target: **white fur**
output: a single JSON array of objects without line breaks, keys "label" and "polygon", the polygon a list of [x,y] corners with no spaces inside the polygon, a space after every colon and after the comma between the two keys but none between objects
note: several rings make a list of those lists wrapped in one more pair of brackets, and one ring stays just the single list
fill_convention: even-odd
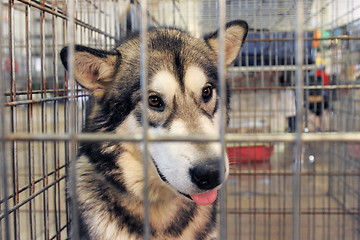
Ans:
[{"label": "white fur", "polygon": [[[189,174],[189,170],[195,162],[198,155],[200,155],[196,151],[195,147],[188,142],[161,142],[159,143],[150,143],[149,150],[150,154],[154,159],[155,163],[161,172],[165,176],[169,183],[179,191],[187,194],[196,192],[196,187],[192,185],[191,179]],[[187,135],[188,131],[186,128],[185,123],[179,119],[174,121],[171,126],[171,130],[166,134],[177,135]]]},{"label": "white fur", "polygon": [[[149,151],[158,168],[174,188],[179,191],[186,194],[192,194],[200,192],[195,185],[191,182],[191,178],[188,171],[195,166],[206,160],[207,157],[218,157],[220,160],[221,154],[221,143],[208,143],[208,152],[202,152],[196,148],[194,143],[189,142],[162,142],[158,143],[151,143],[149,146]],[[184,121],[180,119],[175,119],[168,133],[164,128],[162,131],[158,129],[150,131],[159,133],[160,131],[164,134],[177,135],[188,135],[189,132]],[[213,135],[219,132],[219,129],[216,129],[214,124],[205,116],[201,118],[200,122],[204,123],[200,130],[201,133],[206,134]],[[229,166],[226,153],[225,156],[225,168],[226,172],[225,175],[227,178]]]},{"label": "white fur", "polygon": [[184,84],[185,82],[185,87],[193,92],[197,96],[199,96],[201,92],[202,89],[206,83],[207,78],[204,72],[199,67],[193,66],[191,66],[186,70]]},{"label": "white fur", "polygon": [[135,134],[140,134],[142,133],[142,129],[138,122],[133,114],[129,114],[128,116],[120,126],[116,129],[116,133],[119,134],[124,134],[128,133]]},{"label": "white fur", "polygon": [[150,89],[155,92],[163,93],[163,97],[165,97],[164,101],[171,101],[177,89],[179,89],[179,85],[174,76],[169,72],[165,70],[161,71],[159,71],[153,78],[150,85]]}]

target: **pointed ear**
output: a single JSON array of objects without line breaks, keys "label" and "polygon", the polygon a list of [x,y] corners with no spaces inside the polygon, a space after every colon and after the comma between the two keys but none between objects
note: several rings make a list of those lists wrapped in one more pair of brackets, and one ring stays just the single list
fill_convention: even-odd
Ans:
[{"label": "pointed ear", "polygon": [[[236,20],[230,22],[226,24],[225,31],[225,60],[226,66],[229,66],[236,58],[244,42],[247,35],[248,29],[248,24],[244,21],[240,20]],[[218,31],[214,32],[214,33],[207,35],[204,39],[210,47],[214,50],[217,55],[219,46]]]},{"label": "pointed ear", "polygon": [[[100,98],[104,95],[107,87],[111,82],[116,67],[121,58],[121,54],[118,52],[108,52],[79,45],[75,45],[74,62],[73,70],[75,78],[80,85],[85,88],[89,90],[95,97]],[[68,47],[64,47],[60,53],[61,60],[66,69],[68,69]]]}]

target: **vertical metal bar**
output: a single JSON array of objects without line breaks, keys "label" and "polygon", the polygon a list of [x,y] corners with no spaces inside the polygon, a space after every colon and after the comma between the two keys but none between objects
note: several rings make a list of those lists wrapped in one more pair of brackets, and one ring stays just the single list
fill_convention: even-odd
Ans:
[{"label": "vertical metal bar", "polygon": [[[283,205],[282,199],[285,199],[285,195],[284,187],[280,193],[281,185],[285,186],[285,174],[283,177],[279,176],[278,177],[279,193],[280,191],[278,201],[279,209],[283,210],[284,210],[285,206],[286,205]],[[278,232],[279,240],[285,239],[284,238],[285,230],[285,216],[283,213],[282,217],[280,214],[278,224],[279,228]],[[279,41],[276,41],[275,44],[275,53],[274,53],[276,57],[275,60],[275,65],[278,66],[279,64]],[[281,162],[282,160],[285,166],[285,154],[283,154],[283,158],[282,159],[279,155],[279,170],[283,167],[283,171],[285,171],[285,167],[282,166]],[[278,38],[280,39],[282,37],[279,32],[278,32],[274,34],[274,38]],[[286,83],[287,78],[286,77],[286,73],[285,71],[281,74],[284,74],[284,80]],[[284,144],[286,148],[286,143],[279,143],[279,145]],[[284,197],[282,197],[281,193],[282,195],[283,193]],[[285,106],[287,105],[286,103]],[[282,205],[282,209],[281,208]]]},{"label": "vertical metal bar", "polygon": [[[246,92],[246,100],[245,109],[244,109],[247,114],[246,119],[247,122],[250,122],[250,94]],[[250,61],[249,57],[250,53],[249,52],[254,49],[250,49],[249,44],[247,44],[246,47],[246,55],[245,59],[247,69],[250,65]],[[249,239],[251,239],[252,227],[253,226],[251,223],[252,219],[252,215],[250,214],[244,218],[245,222],[247,217],[249,224],[250,222],[249,235]],[[250,87],[250,76],[249,71],[248,69],[245,73],[246,81],[246,87]],[[245,4],[245,8],[247,8],[247,9],[252,6],[250,5],[254,2],[250,0],[246,0]],[[247,172],[249,173],[251,172],[250,163],[247,158]],[[248,186],[247,187],[249,192],[251,181],[251,177],[247,177]],[[252,203],[249,200],[248,207],[249,208],[251,208]],[[256,31],[254,29],[253,33],[253,37],[256,38],[256,34],[255,36]],[[240,163],[243,159],[239,159]],[[239,123],[241,123],[241,121],[239,118]]]},{"label": "vertical metal bar", "polygon": [[[52,34],[53,42],[52,40],[53,60],[53,85],[54,95],[56,98],[59,94],[58,87],[58,50],[57,46],[58,42],[57,33],[58,29],[56,24],[57,18],[54,14],[52,17]],[[60,182],[54,185],[54,200],[53,198],[54,204],[54,215],[56,235],[56,239],[59,239],[60,235],[61,212],[60,211]],[[54,152],[54,166],[55,170],[54,179],[55,181],[60,178],[60,172],[59,167],[60,169],[59,156],[59,142],[53,142]],[[58,101],[54,101],[53,106],[53,132],[56,134],[58,131],[58,125],[59,113]],[[52,0],[52,8],[54,12],[57,12],[57,0]]]},{"label": "vertical metal bar", "polygon": [[[242,208],[242,203],[240,194],[237,194],[237,191],[241,192],[241,184],[240,177],[238,176],[236,176],[235,187],[234,194],[235,192],[235,203],[239,210],[243,209]],[[236,216],[235,214],[235,219],[234,224],[236,240],[240,239],[241,238],[242,228],[241,220],[241,216],[242,215],[238,214]],[[238,3],[238,7],[236,10],[240,12],[240,11],[242,8],[243,1],[241,1]],[[242,64],[243,59],[241,54],[240,53],[239,60],[239,64],[237,65],[241,66]],[[243,105],[239,104],[239,109],[237,109],[235,110],[240,113],[242,112],[241,110],[242,106]],[[238,124],[238,126],[241,126],[240,117],[239,115],[239,122],[235,121],[237,122],[234,121],[236,127],[236,124]],[[239,98],[241,93],[237,93]],[[239,159],[239,164],[241,164],[241,159]],[[234,83],[233,83],[234,85],[236,84]]]},{"label": "vertical metal bar", "polygon": [[303,82],[304,76],[302,67],[303,67],[304,44],[303,40],[304,28],[303,24],[304,22],[304,0],[300,0],[296,2],[296,101],[296,137],[294,151],[293,177],[293,181],[292,216],[292,240],[300,240],[300,178],[301,164],[303,149],[303,145],[301,139],[302,130],[303,104]]},{"label": "vertical metal bar", "polygon": [[149,209],[148,186],[148,132],[148,118],[147,114],[148,104],[148,83],[147,60],[147,4],[147,0],[141,0],[141,12],[140,35],[140,78],[142,99],[142,107],[141,111],[142,115],[142,131],[143,137],[142,141],[143,151],[142,159],[143,167],[143,192],[144,196],[143,200],[144,212],[144,231],[143,235],[145,240],[150,239],[150,229],[149,216],[150,212]]},{"label": "vertical metal bar", "polygon": [[[84,44],[85,32],[85,28],[81,28],[79,33],[80,35],[79,40],[80,38],[80,43],[83,44]],[[83,10],[81,10],[79,14],[78,13],[77,19],[81,20],[79,21],[83,21],[85,22],[83,18]],[[79,3],[80,4],[80,8],[82,9],[82,4],[83,4],[81,0]]]},{"label": "vertical metal bar", "polygon": [[[47,93],[46,70],[46,65],[45,34],[45,11],[42,10],[40,13],[40,47],[41,69],[41,78],[42,82],[41,97],[43,99],[47,97]],[[43,203],[44,231],[44,239],[49,240],[49,199],[48,192],[46,189],[43,193]],[[48,173],[47,144],[44,140],[42,143],[42,167],[44,180],[43,181],[43,188],[48,187]],[[46,103],[41,103],[41,119],[42,133],[47,133],[47,114]],[[42,6],[45,7],[45,0],[42,1]]]},{"label": "vertical metal bar", "polygon": [[[101,27],[99,19],[100,18],[99,14],[97,14],[96,6],[93,3],[93,8],[94,22],[94,26],[96,26],[99,30]],[[95,32],[95,40],[97,45],[101,45],[102,44],[101,41],[101,34],[99,32]]]},{"label": "vertical metal bar", "polygon": [[[307,132],[308,130],[308,124],[309,104],[309,91],[307,90],[308,91],[303,91],[306,96],[304,96],[304,99],[307,99],[306,103],[304,105],[306,105],[304,115],[305,113],[305,120],[304,118],[305,124],[304,122],[305,127],[304,131]],[[315,211],[316,207],[316,200],[315,196],[316,188],[316,181],[318,181],[318,178],[316,178],[315,169],[315,164],[314,167],[314,173],[312,179],[312,186],[313,184],[312,190],[312,194],[313,198],[312,201],[313,211]],[[312,223],[311,220],[309,221],[311,225],[309,226],[313,226],[312,237],[313,240],[315,240],[316,232],[316,228],[314,227],[316,222],[316,217],[314,214],[312,217]],[[309,81],[309,74],[310,73],[306,72],[305,77],[305,86],[308,85]],[[310,236],[309,234],[309,238],[310,240]]]},{"label": "vertical metal bar", "polygon": [[[4,178],[6,179],[5,175],[2,174],[6,173],[6,169],[4,169],[5,161],[4,155],[5,156],[4,150],[5,152],[4,141],[4,127],[5,129],[4,120],[4,116],[5,114],[4,109],[4,105],[5,101],[3,101],[4,91],[4,81],[2,73],[0,76],[0,113],[1,117],[0,118],[0,168],[2,168],[2,170],[0,170],[0,177],[1,178],[3,183]],[[0,189],[0,199],[1,201],[5,200],[4,203],[6,203],[7,196],[8,195],[3,193],[3,189],[1,188]],[[0,48],[0,72],[3,72],[3,65],[2,52],[3,48]],[[0,46],[4,46],[2,44],[3,33],[2,30],[2,25],[0,25]],[[5,212],[3,209],[2,204],[0,204],[0,212],[3,213],[4,211],[5,221],[7,218],[7,208]],[[3,231],[3,223],[4,222],[0,221],[0,236],[2,237],[4,236]],[[2,11],[3,10],[2,6],[2,2],[0,2],[0,18],[1,20],[3,16]],[[4,187],[2,183],[0,187]]]},{"label": "vertical metal bar", "polygon": [[[6,100],[5,93],[5,81],[3,73],[4,73],[3,58],[3,48],[1,47],[0,50],[0,73],[1,71],[0,78],[0,141],[1,139],[0,146],[0,152],[1,156],[0,161],[1,187],[2,187],[1,191],[1,195],[4,200],[3,205],[2,203],[0,209],[5,215],[4,221],[0,223],[1,236],[5,236],[5,239],[10,239],[10,227],[8,211],[9,211],[8,196],[8,179],[6,154],[5,139],[5,126],[6,128],[5,119],[5,104]],[[0,47],[3,46],[3,24],[0,24]],[[0,1],[0,19],[3,19],[3,1]]]},{"label": "vertical metal bar", "polygon": [[[90,4],[85,5],[88,7],[86,7],[87,15],[86,13],[87,19],[87,23],[91,25],[90,19],[91,21],[90,8]],[[90,29],[88,30],[87,31],[89,35],[88,38],[88,43],[89,45],[93,44],[91,40],[93,39],[92,36],[92,30]]]},{"label": "vertical metal bar", "polygon": [[[218,0],[218,21],[219,26],[218,37],[219,41],[218,42],[218,79],[219,83],[220,103],[220,140],[222,152],[221,157],[219,164],[220,173],[223,174],[224,172],[224,165],[226,146],[225,140],[226,116],[226,98],[225,61],[225,35],[226,13],[226,4],[225,0]],[[220,190],[220,239],[227,239],[227,216],[226,212],[227,208],[227,200],[226,196],[227,192],[226,190],[227,186],[224,182],[224,186]],[[223,180],[223,175],[219,177]]]},{"label": "vertical metal bar", "polygon": [[[355,202],[356,205],[354,206],[357,206],[358,213],[357,220],[357,224],[355,220],[354,223],[354,228],[353,226],[354,231],[354,235],[357,235],[357,238],[360,239],[360,230],[359,232],[360,226],[360,176],[356,177],[355,176],[354,182],[357,182],[357,200],[354,200],[358,202],[357,203]],[[359,109],[358,111],[357,116],[359,116]],[[355,237],[352,238],[355,239]]]},{"label": "vertical metal bar", "polygon": [[[336,9],[335,5],[335,1],[332,1],[331,14],[331,23],[330,27],[332,35],[333,36],[335,36],[335,30],[337,27],[336,23],[337,19],[337,14],[335,10]],[[339,55],[335,54],[332,54],[332,59],[331,59],[334,64],[334,69],[336,68],[337,62]],[[337,225],[340,226],[342,220],[344,225],[344,217],[339,216],[338,218],[337,216]],[[328,220],[328,226],[330,223],[329,219],[324,216],[323,219],[323,223],[325,227],[325,220]],[[344,146],[340,143],[337,143],[336,146],[339,150],[340,149]],[[324,57],[324,48],[325,47],[321,46],[321,56]],[[324,29],[326,25],[325,25],[323,21],[321,21],[321,29]],[[345,119],[346,114],[341,114],[341,119]],[[340,235],[340,231],[337,232],[337,238],[338,236],[340,240],[341,239]],[[343,159],[347,159],[345,155],[341,162],[341,166],[343,162],[344,163]],[[324,177],[322,180],[323,184],[326,184]],[[325,166],[322,166],[322,171],[324,171]],[[339,177],[335,177],[335,179],[339,179]],[[323,239],[325,239],[325,232],[324,235]],[[346,69],[345,74],[348,73]],[[333,167],[329,165],[330,169],[331,168]],[[337,129],[338,132],[341,129]],[[342,171],[344,169],[338,169]],[[328,234],[328,237],[330,237],[330,234]],[[340,181],[338,186],[340,186]],[[325,200],[324,202],[323,200],[323,206],[324,204]],[[335,48],[338,48],[336,45]],[[330,198],[328,198],[329,200],[330,202]],[[326,8],[328,8],[327,5]],[[347,106],[347,105],[348,104],[344,105]],[[344,171],[346,171],[345,168]],[[328,24],[330,23],[325,23]],[[346,155],[347,153],[344,154]],[[345,192],[345,187],[344,190]]]},{"label": "vertical metal bar", "polygon": [[176,22],[176,1],[174,0],[171,2],[173,3],[172,6],[173,22],[172,25],[175,26]]},{"label": "vertical metal bar", "polygon": [[[109,34],[111,34],[110,31],[108,31],[107,27],[106,14],[107,16],[106,11],[106,4],[107,2],[102,3],[102,1],[99,2],[99,7],[101,12],[103,15],[103,21],[102,19],[103,25],[101,29],[104,29],[105,32]],[[109,45],[108,42],[108,38],[107,36],[103,36],[104,40],[104,45],[105,49],[108,49]]]},{"label": "vertical metal bar", "polygon": [[[8,13],[9,15],[8,19],[9,27],[9,62],[10,84],[10,101],[16,101],[16,90],[15,67],[15,43],[14,20],[14,0],[9,0],[9,9]],[[13,182],[13,195],[14,193],[13,202],[14,206],[19,203],[19,189],[18,182],[19,184],[18,173],[18,160],[17,155],[18,153],[17,148],[17,144],[14,140],[12,143],[11,151]],[[16,132],[17,126],[17,107],[10,107],[11,117],[10,115],[11,123],[11,131],[12,133]],[[19,218],[19,209],[14,210],[14,231],[15,239],[20,239]]]},{"label": "vertical metal bar", "polygon": [[[71,206],[72,206],[69,200],[70,191],[65,191],[65,221],[67,236],[69,239],[71,236]],[[69,168],[70,170],[69,164],[70,160],[69,159],[69,142],[64,142],[64,157],[65,173],[67,177],[67,180],[69,180],[70,179],[69,174]],[[63,114],[64,128],[64,132],[68,132],[68,106],[68,100],[65,100],[63,104],[64,106]],[[62,34],[61,38],[63,47],[65,44],[66,46],[67,38],[67,22],[66,20],[62,20]],[[64,76],[64,84],[63,88],[64,90],[63,94],[64,96],[68,96],[68,73],[64,68],[63,72]],[[66,14],[67,12],[67,2],[65,1],[63,2],[62,3],[62,7],[61,7]],[[67,182],[66,180],[64,184],[67,189],[69,183],[68,181]]]},{"label": "vertical metal bar", "polygon": [[[241,110],[247,113],[247,116],[245,120],[248,122],[250,121],[249,106],[249,93],[246,93],[245,103],[246,102],[244,109],[243,107],[242,109],[242,104],[240,104],[240,110]],[[249,65],[249,51],[250,49],[249,44],[244,45],[246,46],[245,53],[246,51],[245,60],[245,65],[248,69]],[[240,234],[246,232],[246,230],[244,231],[242,231],[242,221],[243,219],[245,223],[247,218],[251,221],[251,215],[249,215],[244,217],[240,216]],[[246,87],[249,87],[250,81],[249,70],[247,69],[245,73],[245,83]],[[248,9],[249,9],[249,1],[251,2],[250,0],[246,0],[245,3],[245,8]],[[241,119],[246,117],[242,117],[240,114],[239,119],[239,126],[241,126],[240,124],[242,123]],[[242,160],[241,157],[240,157],[239,161],[241,164]],[[250,168],[248,168],[248,173],[250,173]],[[247,181],[249,181],[249,179],[251,178],[247,177]],[[248,207],[251,204],[247,204]],[[250,232],[249,237],[251,234]]]},{"label": "vertical metal bar", "polygon": [[[72,206],[69,200],[69,195],[70,195],[69,191],[65,191],[65,196],[66,202],[65,202],[66,228],[68,238],[72,237],[71,236],[71,210]],[[64,158],[65,168],[65,173],[67,177],[68,175],[67,179],[70,180],[69,174],[70,170],[70,164],[69,149],[70,143],[65,141],[64,146],[64,152],[65,160]],[[65,20],[63,21],[62,22],[62,41],[63,45],[66,45],[67,41],[67,21]],[[64,71],[64,96],[68,96],[69,92],[68,91],[69,82],[68,73],[65,69]],[[69,131],[69,125],[68,118],[69,118],[68,114],[64,114],[63,118],[64,124],[64,131],[67,132]],[[68,107],[68,100],[67,100],[65,101],[64,102],[64,113],[68,113],[69,108]],[[62,7],[63,11],[67,13],[68,12],[67,10],[68,6],[66,1],[61,2],[63,3]],[[65,184],[66,188],[68,185],[68,181],[66,181]]]},{"label": "vertical metal bar", "polygon": [[[311,195],[311,186],[315,186],[315,174],[305,177],[307,178],[308,188],[306,188],[307,192],[306,191],[305,196],[307,196],[307,200],[308,208],[311,209],[312,199],[313,201],[315,197],[313,193],[313,195]],[[306,234],[306,239],[311,239],[311,232],[312,234],[315,230],[315,222],[312,222],[312,217],[313,219],[314,215],[308,215],[307,218],[307,229],[309,229]],[[303,64],[307,65],[308,63],[307,58],[308,60],[308,46],[309,41],[306,41],[305,47],[304,48],[305,52],[305,56],[306,62]],[[304,75],[304,82],[308,77],[308,73],[307,71]],[[306,33],[305,35],[306,39],[308,37],[308,33]],[[308,161],[310,165],[310,161],[309,158],[305,160]],[[313,170],[310,167],[309,171]]]},{"label": "vertical metal bar", "polygon": [[[267,209],[269,210],[269,214],[268,214],[266,219],[266,216],[264,220],[266,225],[267,222],[267,234],[264,233],[264,239],[268,239],[270,240],[271,232],[271,215],[270,211],[272,204],[272,200],[271,202],[272,196],[271,192],[272,180],[273,179],[270,173],[270,169],[268,172],[269,186],[267,194],[268,198],[267,205]],[[268,50],[269,48],[269,57],[268,55],[269,61],[269,65],[271,68],[272,64],[272,59],[273,55],[272,51],[273,42],[269,41],[268,43],[269,45]],[[269,90],[270,98],[269,114],[269,118],[272,119],[273,108],[272,101],[273,97],[272,96],[272,90]],[[274,1],[270,0],[269,7],[270,10],[272,14],[270,16],[270,22],[273,22],[273,15],[274,13],[273,2]],[[275,122],[278,121],[278,117],[280,110],[278,106],[275,109]],[[272,131],[272,120],[270,120],[269,128],[270,134]],[[272,31],[273,30],[269,29],[268,38],[271,39],[272,35]],[[277,125],[276,128],[276,132],[280,130],[279,129]],[[278,94],[281,92],[277,91],[276,93]],[[272,143],[271,142],[269,146],[270,148]],[[276,76],[278,72],[276,70]]]},{"label": "vertical metal bar", "polygon": [[[121,17],[116,17],[118,12],[120,11],[119,7],[121,6],[120,3],[120,1],[111,4],[112,8],[113,6],[111,14],[108,19],[109,23],[109,27],[111,28],[115,28],[112,30],[114,31],[113,34],[116,38],[117,39],[119,39],[121,35]],[[114,18],[114,24],[111,23],[111,19],[112,21]],[[114,41],[110,44],[114,45],[115,43],[115,41]]]},{"label": "vertical metal bar", "polygon": [[[26,29],[25,27],[26,35],[26,52],[27,58],[26,62],[27,66],[26,65],[27,71],[27,84],[28,82],[27,90],[28,100],[32,100],[32,66],[31,43],[31,37],[29,33],[31,32],[31,7],[26,5],[25,14],[25,23]],[[29,151],[28,157],[29,165],[29,172],[28,170],[30,187],[29,192],[29,196],[35,193],[35,174],[34,151],[34,144],[29,141],[28,145]],[[30,235],[30,239],[35,239],[36,233],[36,228],[35,205],[35,201],[30,199],[29,206],[29,215]],[[29,103],[28,108],[28,132],[31,133],[33,132],[33,105]]]},{"label": "vertical metal bar", "polygon": [[[257,38],[261,38],[260,34],[258,34],[257,17],[258,19],[258,1],[256,1],[252,4],[254,4],[254,33],[256,37]],[[256,233],[257,235],[256,229],[257,225],[256,224],[256,215],[257,214],[253,213],[250,220],[252,235],[251,233],[251,238],[252,240],[256,240],[257,238]],[[254,43],[253,58],[253,66],[258,66],[257,62],[258,60],[257,53],[258,55],[258,43],[256,42]],[[251,180],[252,182],[249,184],[253,187],[252,191],[255,193],[257,191],[256,168],[254,168],[254,174]],[[251,120],[249,115],[249,118],[253,125],[257,122],[257,118],[258,110],[256,104],[253,112],[253,117]],[[256,209],[257,207],[257,196],[258,195],[254,194],[251,203],[251,208]],[[257,101],[258,92],[255,90],[254,92],[252,102],[256,103]],[[251,169],[250,164],[251,164],[250,159],[250,157],[248,157],[248,163],[249,169]],[[256,82],[258,72],[255,72],[255,80]],[[248,154],[250,151],[250,143],[248,143]],[[253,85],[257,86],[257,82]],[[250,156],[249,153],[248,156]]]},{"label": "vertical metal bar", "polygon": [[[104,1],[100,1],[96,2],[98,3],[94,2],[94,15],[95,13],[97,17],[96,21],[98,25],[98,29],[104,29],[105,32],[105,29],[103,27],[102,17],[102,13],[101,2],[103,2]],[[106,46],[104,46],[103,35],[99,33],[98,34],[99,42],[97,42],[105,47],[106,50]]]},{"label": "vertical metal bar", "polygon": [[68,33],[67,37],[68,45],[68,80],[70,88],[70,94],[69,117],[69,133],[71,137],[69,144],[69,148],[70,170],[70,177],[69,175],[72,201],[71,202],[71,214],[72,222],[71,229],[72,239],[77,240],[79,239],[79,229],[78,214],[76,188],[76,170],[75,166],[74,161],[76,157],[76,141],[75,137],[76,131],[76,124],[75,93],[76,95],[75,89],[74,68],[73,68],[75,49],[74,45],[75,41],[75,37],[74,4],[74,0],[70,0],[67,5],[68,25]]}]

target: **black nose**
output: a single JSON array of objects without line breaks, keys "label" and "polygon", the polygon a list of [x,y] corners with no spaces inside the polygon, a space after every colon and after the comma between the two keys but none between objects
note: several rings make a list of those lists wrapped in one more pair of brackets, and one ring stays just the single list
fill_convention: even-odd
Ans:
[{"label": "black nose", "polygon": [[220,163],[217,162],[210,164],[205,164],[199,165],[191,169],[190,170],[191,181],[195,184],[196,184],[199,189],[204,190],[209,190],[214,188],[219,185],[222,181],[220,178],[219,164]]}]

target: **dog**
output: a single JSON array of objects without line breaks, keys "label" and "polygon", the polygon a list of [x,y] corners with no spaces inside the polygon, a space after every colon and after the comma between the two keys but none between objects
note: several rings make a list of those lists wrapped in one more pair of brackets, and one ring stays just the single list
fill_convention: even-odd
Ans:
[{"label": "dog", "polygon": [[[201,38],[196,38],[178,28],[150,28],[147,33],[148,81],[148,114],[149,133],[158,136],[165,135],[220,134],[220,123],[218,73],[219,35],[218,31]],[[148,188],[150,235],[151,239],[184,239],[208,240],[217,238],[217,200],[217,192],[228,176],[229,168],[227,156],[223,159],[221,144],[217,142],[196,143],[192,142],[149,142],[148,147]],[[87,142],[80,145],[78,158],[75,163],[76,175],[76,203],[78,207],[80,232],[81,239],[142,239],[144,232],[143,183],[142,144],[132,142]],[[140,84],[140,37],[138,33],[127,37],[115,48],[110,51],[99,50],[79,45],[75,46],[73,69],[75,79],[81,86],[89,91],[91,102],[83,131],[91,133],[142,134],[142,108]],[[228,68],[236,58],[246,37],[248,29],[248,24],[240,19],[226,23],[224,38],[225,64]],[[61,62],[68,68],[68,46],[60,51]]]}]

